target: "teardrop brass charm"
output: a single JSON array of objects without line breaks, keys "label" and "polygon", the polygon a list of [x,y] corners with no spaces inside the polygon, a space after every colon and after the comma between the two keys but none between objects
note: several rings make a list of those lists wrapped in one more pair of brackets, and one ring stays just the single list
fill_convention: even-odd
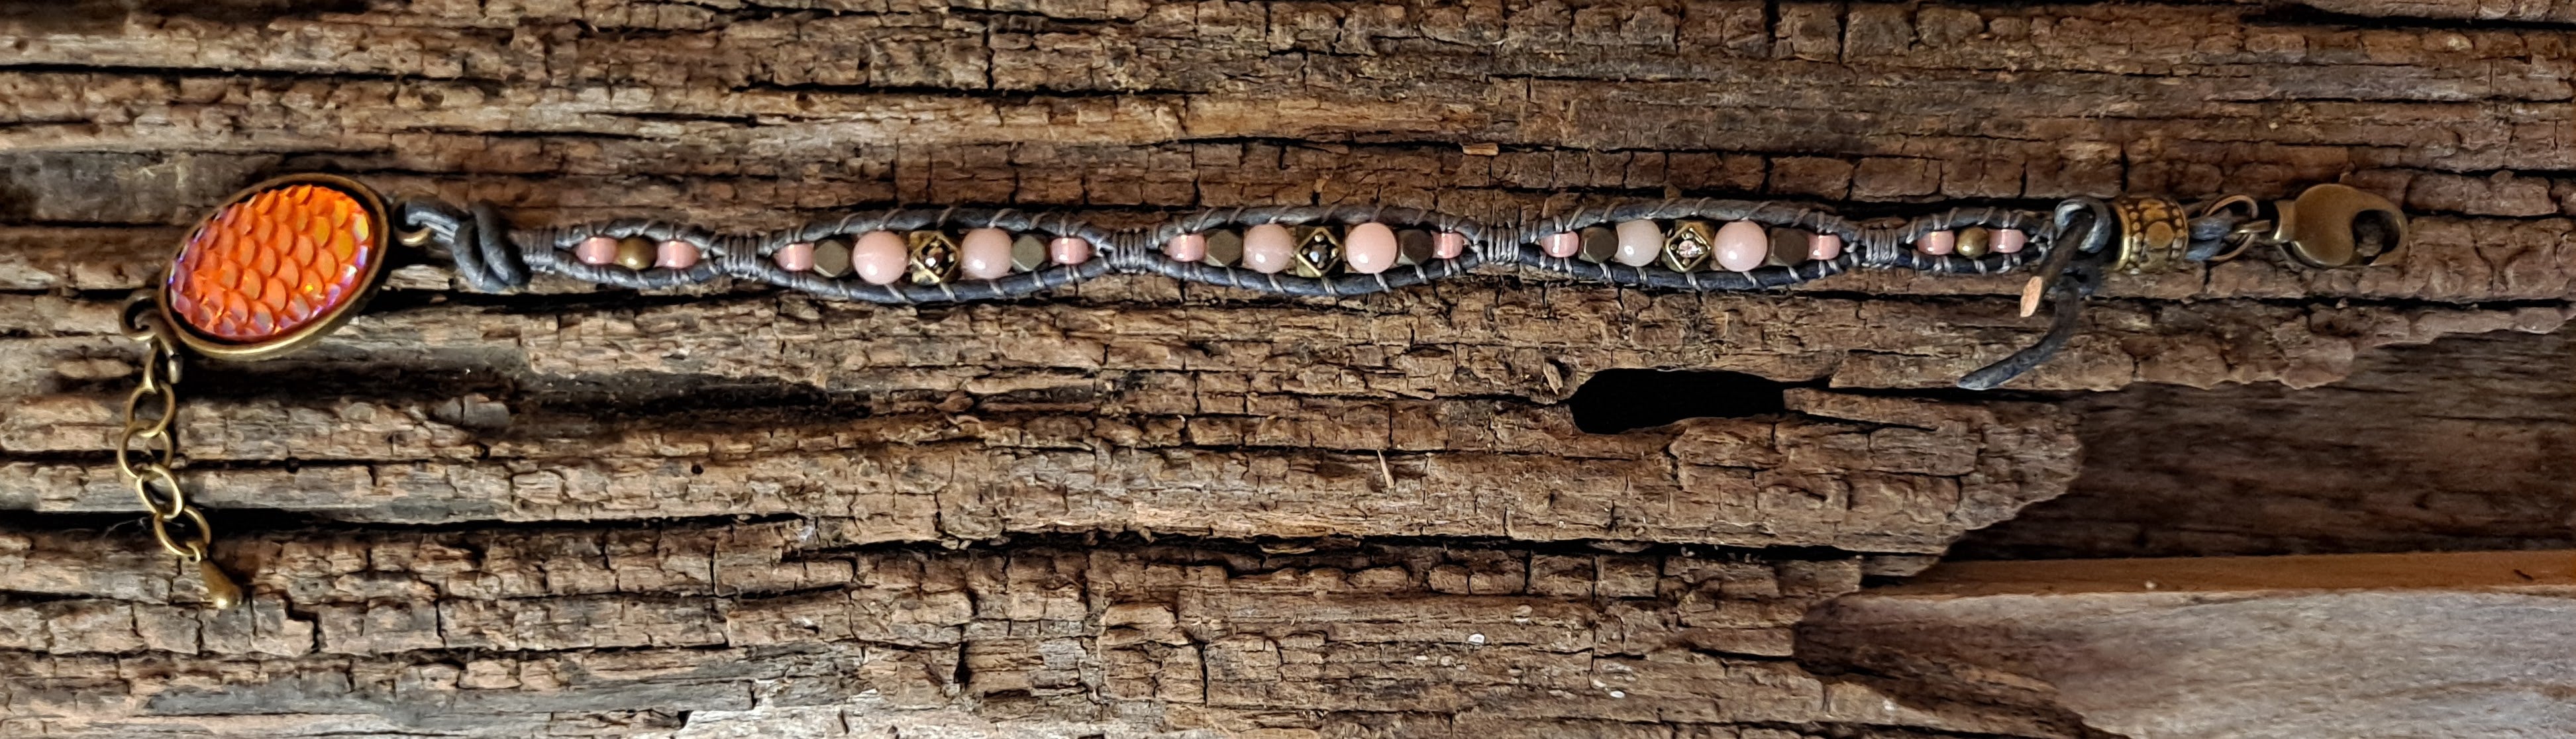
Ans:
[{"label": "teardrop brass charm", "polygon": [[211,560],[201,559],[197,563],[200,568],[206,589],[208,606],[215,610],[227,610],[242,601],[243,592],[239,586]]}]

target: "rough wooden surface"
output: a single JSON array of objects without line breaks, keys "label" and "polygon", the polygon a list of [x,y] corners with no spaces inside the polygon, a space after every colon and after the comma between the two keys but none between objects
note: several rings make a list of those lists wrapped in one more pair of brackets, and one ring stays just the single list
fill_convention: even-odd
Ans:
[{"label": "rough wooden surface", "polygon": [[2011,521],[1973,533],[1951,555],[1976,559],[2291,554],[2309,552],[2383,552],[2576,547],[2576,379],[2576,351],[2564,330],[2548,335],[2501,334],[2455,337],[2363,357],[2348,379],[2313,390],[2291,391],[2275,385],[2232,386],[2206,390],[2151,385],[2075,399],[2062,406],[2075,415],[2086,453],[2084,470],[2066,495],[2024,510]]},{"label": "rough wooden surface", "polygon": [[806,523],[671,524],[647,529],[522,528],[470,533],[338,532],[258,539],[233,547],[235,561],[257,571],[258,601],[219,617],[190,606],[197,584],[157,556],[93,537],[41,533],[0,538],[0,574],[50,599],[0,607],[0,646],[12,736],[105,736],[201,732],[222,736],[305,736],[338,732],[494,735],[675,730],[820,736],[944,730],[967,736],[1157,735],[1203,728],[1260,736],[1476,733],[1508,737],[1639,731],[1796,736],[1764,726],[1846,726],[1859,735],[1903,736],[1908,727],[1975,732],[2012,730],[2009,723],[1907,710],[1863,688],[1824,685],[1790,661],[1791,625],[1817,602],[1858,588],[1864,563],[1849,555],[1796,558],[1665,551],[1631,554],[1454,546],[1345,546],[1300,553],[1127,544],[958,551],[848,547]]},{"label": "rough wooden surface", "polygon": [[[0,5],[0,735],[961,736],[1613,736],[1757,738],[2082,735],[2046,711],[1910,709],[1867,687],[1822,682],[1789,658],[1788,623],[1869,575],[1907,574],[1964,533],[2067,490],[2151,490],[2158,457],[2084,449],[2203,422],[2232,399],[2158,404],[2192,386],[2267,408],[2298,401],[2272,387],[2366,387],[2378,353],[2460,335],[2561,330],[2576,292],[2576,126],[2563,7],[2417,0],[2017,6],[1716,0],[1348,5],[1303,2],[643,3],[213,1]],[[2395,269],[2314,273],[2266,256],[2184,274],[2115,279],[2068,354],[1997,396],[1945,392],[1951,379],[2036,337],[2038,322],[2011,317],[2018,280],[1851,274],[1786,294],[1692,297],[1603,289],[1509,271],[1361,300],[1287,301],[1139,279],[1107,279],[1049,300],[957,308],[875,308],[726,288],[644,301],[548,281],[517,297],[462,294],[437,267],[406,268],[369,316],[296,361],[190,369],[184,474],[228,534],[221,558],[256,577],[253,609],[213,618],[132,527],[107,454],[133,347],[112,336],[112,307],[199,212],[265,173],[345,171],[392,191],[497,200],[530,222],[665,215],[741,230],[901,202],[1080,208],[1111,224],[1239,204],[1384,202],[1504,219],[1671,193],[1847,202],[1862,215],[1953,199],[2038,206],[2071,194],[2280,195],[2336,179],[2392,196],[2417,215],[2418,247]],[[1603,369],[1725,369],[1794,384],[1780,413],[1596,436],[1575,430],[1563,401]],[[2427,467],[2424,498],[2378,497],[2356,528],[2530,496],[2539,476],[2490,485]],[[2564,422],[2537,413],[2477,427],[2538,440]],[[2458,517],[2457,541],[2521,537]],[[2069,526],[2100,533],[2127,515],[2115,508]]]},{"label": "rough wooden surface", "polygon": [[2576,676],[2562,656],[2576,646],[2576,549],[2533,552],[1959,563],[1936,566],[1914,582],[1839,599],[1819,610],[1799,630],[1802,662],[1860,685],[1885,686],[1910,704],[1929,706],[2005,705],[2127,737],[2564,736],[2576,720],[2567,692]]},{"label": "rough wooden surface", "polygon": [[[732,515],[806,515],[844,542],[971,542],[1050,532],[1177,534],[1233,538],[1351,536],[1500,536],[1533,541],[1599,539],[1936,553],[1953,538],[2062,491],[2075,472],[2075,443],[2065,418],[2047,406],[1946,404],[1797,391],[1786,419],[1695,419],[1661,430],[1597,438],[1578,450],[1552,442],[1573,433],[1561,407],[1526,409],[1486,402],[1289,403],[1286,407],[1338,420],[1332,427],[1213,412],[1090,419],[1077,413],[963,419],[935,414],[763,425],[756,439],[707,428],[601,425],[586,417],[510,418],[542,432],[526,439],[488,438],[434,419],[439,406],[336,403],[319,408],[207,403],[183,428],[199,461],[268,462],[183,475],[207,506],[264,508],[356,522],[601,521]],[[0,504],[39,511],[125,511],[132,496],[112,464],[17,462],[1,469]],[[16,451],[78,451],[114,443],[112,410],[87,399],[35,398],[22,403],[6,436]],[[496,404],[472,411],[502,416]]]}]

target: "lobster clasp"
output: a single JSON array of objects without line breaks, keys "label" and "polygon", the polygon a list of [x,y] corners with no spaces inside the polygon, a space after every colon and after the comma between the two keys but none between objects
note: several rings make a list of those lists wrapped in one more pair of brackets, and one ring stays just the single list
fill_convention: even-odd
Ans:
[{"label": "lobster clasp", "polygon": [[2317,267],[2373,266],[2392,261],[2406,240],[2407,220],[2402,211],[2388,199],[2347,185],[2323,184],[2309,188],[2294,200],[2278,201],[2275,231],[2266,240],[2281,244],[2286,252],[2299,261]]}]

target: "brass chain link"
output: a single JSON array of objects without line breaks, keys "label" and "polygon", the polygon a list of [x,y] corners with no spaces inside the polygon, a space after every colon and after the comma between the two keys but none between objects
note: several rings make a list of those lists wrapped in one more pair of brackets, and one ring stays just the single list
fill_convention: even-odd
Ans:
[{"label": "brass chain link", "polygon": [[2244,214],[2244,219],[2230,230],[2223,238],[2228,247],[2225,251],[2213,255],[2203,261],[2214,264],[2233,260],[2245,253],[2250,247],[2260,244],[2278,244],[2269,237],[2276,227],[2272,221],[2261,219],[2261,203],[2250,196],[2238,194],[2228,196],[2200,205],[2194,214],[2194,218],[2204,218],[2225,210],[2238,209]]},{"label": "brass chain link", "polygon": [[166,323],[148,308],[153,305],[149,291],[139,291],[126,302],[123,318],[126,335],[146,345],[139,383],[126,399],[115,457],[120,472],[149,515],[149,527],[161,547],[184,562],[198,565],[206,581],[210,605],[221,610],[240,599],[240,589],[207,558],[211,552],[212,529],[203,513],[192,505],[172,469],[177,461],[174,426],[178,407],[176,389],[185,363]]}]

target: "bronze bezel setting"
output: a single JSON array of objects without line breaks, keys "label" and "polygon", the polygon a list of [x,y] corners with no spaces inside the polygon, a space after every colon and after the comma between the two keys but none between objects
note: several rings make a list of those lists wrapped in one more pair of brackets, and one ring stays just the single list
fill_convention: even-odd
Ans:
[{"label": "bronze bezel setting", "polygon": [[[198,355],[237,361],[257,361],[289,354],[308,346],[345,324],[351,317],[360,312],[381,284],[397,240],[382,198],[368,186],[338,175],[308,174],[281,175],[236,192],[196,224],[163,263],[152,290],[157,312],[179,342]],[[376,252],[352,290],[352,296],[300,327],[273,338],[244,344],[204,334],[178,317],[171,307],[172,270],[197,236],[226,210],[260,193],[296,185],[311,185],[330,189],[357,200],[363,211]]]}]

